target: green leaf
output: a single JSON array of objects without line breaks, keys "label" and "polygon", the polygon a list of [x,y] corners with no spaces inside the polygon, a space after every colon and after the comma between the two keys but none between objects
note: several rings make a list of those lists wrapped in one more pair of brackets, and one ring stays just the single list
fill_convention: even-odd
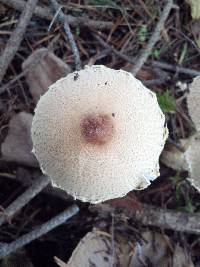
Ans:
[{"label": "green leaf", "polygon": [[142,25],[139,30],[138,34],[138,38],[139,42],[144,43],[146,39],[147,30],[147,26],[146,25]]},{"label": "green leaf", "polygon": [[77,36],[81,35],[80,34],[80,27],[78,25],[75,30],[76,37]]},{"label": "green leaf", "polygon": [[153,56],[157,59],[159,59],[161,54],[161,49],[155,48],[154,50],[153,48],[152,55]]},{"label": "green leaf", "polygon": [[169,90],[168,90],[163,93],[158,92],[156,93],[158,102],[160,107],[164,113],[168,113],[172,112],[171,113],[176,111],[176,103],[175,98],[174,98]]},{"label": "green leaf", "polygon": [[190,213],[194,213],[195,211],[195,207],[190,199],[189,198],[184,208],[183,207],[183,211]]},{"label": "green leaf", "polygon": [[178,176],[171,176],[170,178],[169,176],[169,180],[171,181],[173,187],[176,187],[181,180],[182,179]]}]

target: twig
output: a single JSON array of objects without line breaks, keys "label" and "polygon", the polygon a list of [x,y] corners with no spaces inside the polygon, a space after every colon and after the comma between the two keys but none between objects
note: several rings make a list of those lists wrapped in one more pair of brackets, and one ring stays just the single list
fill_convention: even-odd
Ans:
[{"label": "twig", "polygon": [[98,40],[101,45],[107,49],[108,49],[118,56],[120,58],[124,59],[124,60],[133,64],[135,64],[135,60],[134,60],[129,56],[124,54],[116,49],[112,46],[107,43],[99,36],[95,34],[92,35]]},{"label": "twig", "polygon": [[166,79],[153,79],[149,80],[141,80],[144,85],[148,87],[153,86],[161,85],[166,83]]},{"label": "twig", "polygon": [[21,73],[17,75],[11,80],[5,84],[0,87],[0,94],[4,93],[10,86],[20,79],[24,77],[27,73],[28,72],[33,70],[31,69],[35,69],[37,66],[44,58],[48,53],[49,51],[53,50],[53,45],[55,41],[58,38],[54,38],[50,43],[48,46],[46,51],[43,52],[45,53],[40,54],[36,57],[34,61],[29,64],[26,69],[24,69]]},{"label": "twig", "polygon": [[[65,15],[65,17],[70,25],[76,27],[78,26],[83,27],[90,27],[100,29],[110,29],[113,25],[113,23],[112,22],[100,21],[90,19],[87,17],[86,16],[82,17],[76,17],[69,15]],[[33,14],[43,19],[45,19],[49,21],[52,21],[53,17],[49,8],[47,7],[43,8],[39,6],[37,6]],[[26,3],[26,1],[22,0],[0,0],[0,2],[10,6],[16,9],[17,10],[21,11],[23,10]]]},{"label": "twig", "polygon": [[[51,5],[54,11],[57,15],[57,17],[62,24],[69,41],[73,54],[75,62],[76,70],[80,70],[81,68],[81,64],[79,52],[73,36],[70,29],[68,22],[64,14],[61,9],[61,7],[57,2],[57,0],[50,0]],[[57,11],[60,10],[59,12]]]},{"label": "twig", "polygon": [[[187,68],[171,65],[167,63],[156,61],[150,61],[150,63],[154,66],[159,68],[168,70],[189,75],[193,77],[198,76],[200,75],[200,71],[192,70],[194,69]],[[137,59],[133,59],[129,56],[119,51],[112,46],[107,43],[99,36],[95,34],[92,35],[98,40],[101,45],[112,52],[120,58],[132,64],[135,64],[136,60]],[[147,81],[149,80],[143,81],[144,84],[148,86],[153,85],[161,84],[165,82],[164,80],[156,79],[154,80]]]},{"label": "twig", "polygon": [[200,76],[200,71],[195,70],[187,68],[176,66],[166,63],[158,61],[151,61],[151,64],[155,67],[156,67],[167,70],[175,72],[182,73],[189,75],[193,77]]},{"label": "twig", "polygon": [[22,13],[20,16],[18,24],[12,34],[8,41],[4,50],[1,56],[0,57],[0,63],[1,61],[0,68],[0,82],[1,82],[7,70],[19,47],[22,40],[28,24],[32,16],[34,10],[37,4],[38,0],[28,0]]},{"label": "twig", "polygon": [[9,87],[17,81],[25,76],[29,69],[27,68],[18,75],[17,75],[11,80],[5,84],[0,87],[0,94],[4,93]]},{"label": "twig", "polygon": [[115,211],[115,216],[117,216],[117,212],[123,214],[130,218],[132,218],[146,226],[153,226],[160,227],[166,229],[170,229],[176,231],[185,232],[193,234],[200,234],[200,213],[191,214],[182,212],[177,212],[169,210],[166,210],[152,206],[144,204],[143,203],[139,209],[122,208],[111,206],[107,204],[97,205],[89,207],[91,211],[98,211],[98,212],[108,216]]},{"label": "twig", "polygon": [[137,62],[131,71],[134,74],[132,75],[136,75],[141,68],[144,64],[151,53],[154,46],[158,40],[160,36],[160,32],[162,31],[166,20],[170,12],[173,7],[173,0],[167,0],[166,6],[164,7],[163,11],[160,16],[160,18],[151,37],[148,42],[146,46],[141,53],[141,54],[138,59],[135,60],[135,62]]},{"label": "twig", "polygon": [[32,199],[40,192],[49,184],[50,180],[47,176],[42,176],[37,180],[22,194],[6,208],[0,216],[0,226],[9,219],[10,219],[22,208]]},{"label": "twig", "polygon": [[38,238],[52,230],[58,226],[62,224],[76,214],[79,210],[78,206],[76,205],[72,205],[72,206],[68,208],[68,209],[56,216],[45,223],[37,227],[32,231],[20,237],[16,240],[12,242],[9,244],[4,244],[0,246],[0,259],[3,258],[11,253],[24,246],[28,244],[34,240]]},{"label": "twig", "polygon": [[200,54],[200,49],[196,43],[190,38],[188,36],[178,29],[174,27],[170,27],[170,29],[171,29],[179,33],[179,34],[185,38],[185,40],[186,40],[194,47],[196,51]]}]

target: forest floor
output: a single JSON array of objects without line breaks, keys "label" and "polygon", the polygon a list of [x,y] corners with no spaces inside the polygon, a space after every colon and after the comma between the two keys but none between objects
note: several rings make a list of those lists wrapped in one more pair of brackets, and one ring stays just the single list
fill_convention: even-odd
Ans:
[{"label": "forest floor", "polygon": [[[191,224],[191,229],[197,227],[197,232],[185,229],[180,230],[174,225],[165,225],[165,220],[159,225],[151,218],[147,216],[152,222],[146,223],[137,219],[137,215],[128,215],[144,206],[143,211],[145,218],[145,204],[158,208],[160,213],[165,214],[166,209],[175,212],[175,216],[181,212],[187,216],[192,216],[200,211],[200,196],[198,192],[187,180],[188,175],[187,171],[176,171],[160,162],[160,177],[145,190],[130,192],[127,197],[110,203],[117,209],[118,206],[129,210],[124,214],[119,212],[115,217],[114,227],[112,213],[106,215],[86,203],[75,201],[68,197],[46,191],[42,191],[15,215],[12,220],[8,219],[0,228],[0,242],[8,243],[14,240],[50,219],[73,203],[78,204],[80,211],[76,215],[57,228],[27,245],[24,251],[35,267],[57,266],[54,260],[54,255],[66,262],[74,249],[84,235],[96,227],[109,232],[113,230],[129,236],[131,242],[140,242],[142,231],[147,230],[169,237],[168,245],[171,254],[178,243],[183,249],[194,265],[162,265],[166,266],[200,266],[200,228]],[[122,69],[135,73],[134,67],[149,41],[160,18],[167,1],[163,0],[125,0],[121,1],[107,0],[71,0],[58,2],[63,5],[62,11],[71,17],[68,21],[76,44],[78,48],[82,65],[102,64],[114,69]],[[164,27],[143,64],[136,73],[138,78],[149,88],[156,93],[162,110],[165,114],[169,131],[169,137],[165,146],[173,144],[178,146],[181,139],[187,138],[195,131],[188,112],[186,98],[189,91],[189,86],[195,76],[200,75],[200,15],[196,18],[194,13],[198,11],[200,4],[198,0],[196,8],[188,4],[194,1],[176,0],[173,5],[164,23]],[[42,9],[36,9],[27,26],[21,42],[11,61],[3,74],[1,62],[0,73],[2,80],[0,90],[0,127],[1,131],[0,140],[2,146],[9,131],[9,123],[15,114],[21,112],[34,113],[35,101],[26,80],[26,72],[21,68],[25,60],[35,51],[40,48],[48,48],[68,66],[71,71],[75,70],[74,56],[66,34],[61,24],[51,14],[49,0],[40,0],[38,4]],[[30,186],[31,181],[36,180],[41,174],[38,168],[17,160],[10,160],[3,156],[0,160],[0,203],[2,211]],[[13,33],[19,19],[22,7],[19,0],[0,0],[0,50],[2,55],[10,37]],[[140,266],[159,266],[152,263],[148,263]],[[13,153],[17,153],[17,148],[12,147]],[[84,17],[80,22],[79,17]]]}]

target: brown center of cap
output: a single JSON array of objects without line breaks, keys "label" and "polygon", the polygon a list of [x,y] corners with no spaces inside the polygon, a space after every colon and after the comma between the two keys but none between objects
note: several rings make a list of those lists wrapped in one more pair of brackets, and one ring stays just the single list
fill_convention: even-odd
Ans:
[{"label": "brown center of cap", "polygon": [[113,122],[112,118],[108,115],[102,114],[91,114],[93,115],[88,115],[84,118],[83,119],[81,123],[81,133],[83,137],[87,142],[92,144],[103,145],[109,142],[112,138],[114,129]]}]

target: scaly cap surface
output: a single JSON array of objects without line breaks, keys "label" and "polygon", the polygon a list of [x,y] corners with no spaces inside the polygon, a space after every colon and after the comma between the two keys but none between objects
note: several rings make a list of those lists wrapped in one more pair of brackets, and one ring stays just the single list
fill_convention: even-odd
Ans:
[{"label": "scaly cap surface", "polygon": [[40,99],[36,108],[32,126],[32,136],[35,154],[43,170],[52,180],[58,186],[65,190],[76,198],[93,203],[97,203],[110,199],[124,196],[133,189],[142,189],[148,186],[151,180],[155,179],[159,174],[159,168],[158,161],[168,133],[165,123],[165,118],[157,102],[156,96],[131,74],[125,71],[110,69],[104,66],[90,66],[80,71],[72,73],[53,84],[48,91]]}]

